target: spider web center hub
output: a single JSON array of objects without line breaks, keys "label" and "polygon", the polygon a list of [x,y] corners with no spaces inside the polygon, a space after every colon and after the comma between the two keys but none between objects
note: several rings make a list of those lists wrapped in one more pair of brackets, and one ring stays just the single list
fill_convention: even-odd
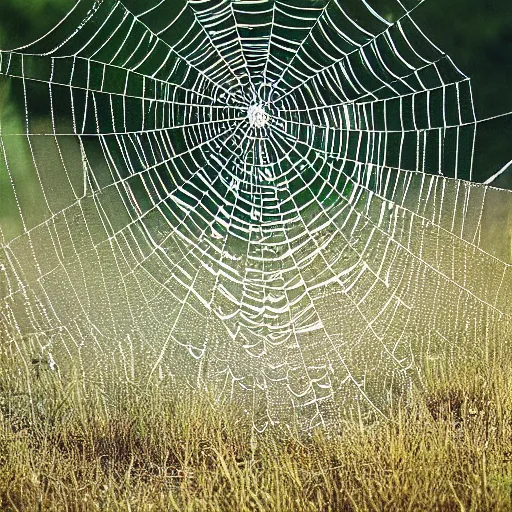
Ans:
[{"label": "spider web center hub", "polygon": [[269,119],[269,115],[261,104],[251,105],[248,109],[248,116],[251,127],[260,128],[264,128],[268,123]]}]

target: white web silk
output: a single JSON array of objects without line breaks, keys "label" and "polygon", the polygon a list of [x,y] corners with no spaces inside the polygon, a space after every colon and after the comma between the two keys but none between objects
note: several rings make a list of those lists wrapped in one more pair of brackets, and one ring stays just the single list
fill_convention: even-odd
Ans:
[{"label": "white web silk", "polygon": [[260,104],[255,104],[248,107],[248,115],[249,121],[251,128],[264,128],[267,124],[269,120],[269,116],[266,112],[264,107]]},{"label": "white web silk", "polygon": [[469,80],[442,51],[427,39],[412,17],[420,0],[388,2],[387,13],[362,0],[220,0],[81,1],[52,32],[29,46],[0,53],[0,75],[19,99],[22,123],[4,117],[0,134],[0,173],[9,214],[0,219],[1,280],[0,307],[8,349],[28,360],[36,352],[60,368],[79,364],[85,377],[95,372],[108,379],[107,361],[113,360],[126,380],[157,377],[180,385],[209,386],[221,397],[245,403],[258,430],[277,422],[299,421],[305,428],[335,423],[345,409],[385,412],[393,391],[403,389],[428,355],[451,350],[459,335],[475,337],[509,313],[511,279],[507,252],[486,246],[485,223],[492,203],[509,201],[509,193],[472,184],[475,135],[478,126]]}]

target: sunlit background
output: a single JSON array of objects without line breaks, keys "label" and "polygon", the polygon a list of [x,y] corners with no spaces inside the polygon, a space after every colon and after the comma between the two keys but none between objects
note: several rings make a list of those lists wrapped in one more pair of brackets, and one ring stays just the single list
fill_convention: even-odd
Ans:
[{"label": "sunlit background", "polygon": [[[20,283],[33,294],[35,300],[28,306],[22,293],[12,294],[19,302],[15,304],[28,318],[26,325],[35,333],[29,341],[42,353],[51,349],[51,362],[55,356],[59,363],[67,357],[74,359],[74,353],[68,352],[66,342],[82,356],[82,345],[93,354],[98,345],[98,362],[105,359],[101,351],[112,346],[112,353],[117,355],[117,343],[121,356],[128,350],[144,363],[148,361],[150,377],[157,369],[164,374],[160,364],[165,354],[169,362],[170,373],[183,370],[183,375],[203,375],[202,354],[223,354],[218,357],[205,358],[205,366],[212,361],[221,361],[222,371],[207,369],[217,376],[235,366],[254,389],[259,389],[259,381],[252,385],[253,372],[258,378],[261,365],[257,358],[267,355],[266,348],[259,353],[259,343],[268,327],[266,318],[257,328],[262,332],[249,330],[250,343],[237,339],[237,343],[231,342],[227,333],[236,337],[239,332],[240,323],[237,318],[242,306],[252,307],[252,299],[246,292],[246,282],[251,283],[249,260],[249,251],[252,241],[244,245],[229,245],[223,242],[221,255],[226,258],[235,278],[226,280],[230,297],[220,294],[222,273],[198,263],[197,268],[188,269],[188,246],[183,250],[182,238],[174,237],[175,231],[158,209],[154,209],[153,216],[144,214],[157,193],[157,189],[148,192],[145,181],[126,179],[127,189],[111,187],[114,175],[110,174],[99,143],[86,135],[74,136],[72,111],[88,112],[82,103],[67,104],[64,95],[59,99],[60,88],[47,79],[31,81],[29,93],[25,79],[29,74],[21,62],[23,74],[12,80],[0,75],[0,127],[2,138],[8,140],[5,162],[0,161],[0,248],[8,247],[25,273],[22,278],[29,281],[28,287],[21,278]],[[377,395],[380,391],[380,375],[385,386],[407,387],[406,379],[396,384],[394,371],[389,370],[390,380],[387,380],[388,362],[382,363],[373,343],[374,339],[366,333],[374,330],[373,323],[385,313],[390,315],[383,333],[401,350],[420,351],[420,342],[436,334],[441,329],[444,341],[439,343],[439,352],[451,350],[445,341],[457,338],[461,330],[471,331],[472,339],[478,339],[480,326],[485,326],[510,304],[507,276],[511,248],[509,228],[507,224],[510,211],[511,194],[502,190],[491,190],[446,178],[457,177],[448,167],[453,159],[453,167],[469,168],[473,141],[463,137],[467,127],[472,132],[473,120],[464,123],[460,112],[471,105],[466,82],[465,94],[459,94],[459,89],[449,98],[438,96],[436,102],[445,116],[449,109],[443,110],[446,104],[458,113],[456,127],[445,122],[444,126],[449,132],[442,146],[436,147],[435,154],[443,152],[448,164],[434,164],[431,174],[421,173],[421,161],[416,139],[404,154],[412,155],[410,167],[404,166],[405,171],[415,175],[415,182],[398,189],[398,203],[394,205],[392,200],[379,199],[381,208],[375,207],[376,225],[380,228],[384,218],[400,219],[402,232],[398,234],[391,220],[384,236],[375,241],[373,235],[378,229],[360,228],[361,238],[353,236],[360,218],[371,218],[370,210],[371,194],[367,200],[347,201],[351,209],[365,211],[360,214],[356,211],[358,220],[351,230],[348,221],[342,240],[340,233],[345,227],[340,228],[336,222],[343,217],[329,218],[328,229],[323,224],[315,233],[308,224],[304,233],[306,249],[317,247],[327,254],[325,262],[317,257],[318,267],[310,266],[308,258],[299,256],[311,283],[321,276],[311,289],[320,290],[331,276],[331,260],[340,265],[343,272],[336,274],[333,283],[337,286],[345,272],[353,272],[361,296],[353,299],[357,306],[366,301],[373,320],[365,319],[368,328],[360,335],[356,314],[347,310],[344,294],[355,287],[346,282],[339,302],[334,302],[336,295],[318,294],[311,307],[322,312],[317,323],[313,314],[305,319],[303,326],[300,309],[309,314],[310,291],[293,290],[299,297],[292,322],[290,296],[280,290],[274,295],[267,291],[267,273],[281,265],[281,255],[271,251],[291,252],[285,244],[296,243],[296,238],[286,231],[286,240],[275,245],[263,243],[267,238],[261,230],[261,240],[269,256],[258,258],[264,262],[258,271],[264,276],[264,299],[257,298],[263,305],[255,310],[265,311],[266,303],[282,301],[280,314],[288,319],[268,320],[268,324],[281,330],[291,339],[291,331],[296,338],[295,321],[304,344],[311,353],[311,368],[327,368],[323,361],[317,364],[317,347],[323,348],[333,343],[343,352],[343,363],[356,376],[364,375],[365,386]],[[486,183],[512,160],[512,114],[512,97],[509,84],[512,80],[512,8],[508,0],[495,1],[490,9],[482,0],[457,0],[447,3],[441,0],[425,0],[411,15],[420,30],[451,58],[460,71],[472,79],[472,90],[478,123],[474,152],[473,181]],[[8,50],[23,47],[43,36],[57,24],[75,4],[75,0],[35,0],[29,3],[21,3],[17,0],[0,0],[0,49]],[[204,237],[217,252],[216,240],[223,239],[223,234],[216,230],[217,217],[206,216],[205,224],[198,227],[197,248]],[[55,144],[44,145],[44,137],[26,137],[23,133],[48,134],[54,121],[50,112],[64,130],[55,130],[69,136],[59,137],[58,146],[63,152],[55,151]],[[371,5],[390,21],[395,21],[399,0],[372,0]],[[431,207],[433,213],[425,214],[425,219],[433,218],[436,230],[427,222],[410,223],[403,221],[408,215],[415,220],[415,208],[424,200],[424,210]],[[385,285],[374,286],[373,277],[366,278],[366,269],[374,266],[375,275],[389,262]],[[512,189],[512,165],[491,184],[498,188]],[[444,85],[450,85],[452,67],[448,66],[449,72],[440,72],[436,64],[447,60],[436,52],[434,64],[444,87],[435,87],[445,92]],[[121,177],[130,172],[132,159],[118,152],[116,166]],[[143,255],[141,261],[129,259],[133,247],[138,247],[139,239],[144,237],[149,256]],[[290,353],[283,343],[283,350],[267,364],[273,368],[274,360],[284,360],[283,366],[292,365]],[[387,249],[395,243],[401,252],[404,260],[387,262]],[[192,280],[189,288],[176,278],[175,271],[184,261],[183,274]],[[171,357],[167,354],[170,337],[176,328],[182,342],[173,345]],[[122,0],[122,4],[138,12],[146,6],[137,0]],[[197,198],[198,208],[207,208],[209,197],[200,189]],[[318,195],[319,212],[329,210],[328,198]],[[172,216],[178,227],[182,224],[183,211],[175,207]],[[385,148],[402,155],[400,143],[395,139]],[[353,270],[366,257],[371,262],[358,274]],[[163,6],[177,10],[184,1],[172,0]],[[122,236],[116,236],[124,230],[135,236],[123,245]],[[432,321],[429,314],[447,307],[450,314],[437,315]],[[138,124],[145,118],[134,109],[130,114]],[[106,0],[102,14],[115,7],[116,2]],[[297,262],[288,256],[287,265],[295,272],[298,267]],[[282,394],[271,403],[280,412]],[[323,330],[336,334],[335,342],[329,337],[322,338]],[[311,5],[317,8],[325,4],[325,0],[311,0]],[[298,282],[305,281],[300,269],[293,277]],[[200,297],[192,306],[185,308],[188,298]],[[407,273],[411,284],[406,286],[400,276]],[[340,381],[345,373],[329,369]],[[99,366],[86,359],[83,368]],[[401,0],[409,8],[417,3],[410,0]],[[253,346],[258,348],[248,359],[244,350],[250,352]],[[93,0],[83,0],[82,6],[94,5]],[[393,314],[388,306],[396,300],[397,304]],[[47,200],[46,191],[51,191],[51,206]],[[94,181],[87,181],[90,177],[89,169],[93,169]],[[144,163],[135,157],[133,167]],[[461,290],[467,294],[467,301],[461,300]],[[426,183],[437,187],[432,194]],[[350,146],[339,142],[337,150]],[[190,373],[186,364],[195,365],[200,360]],[[107,107],[98,116],[109,115]],[[75,239],[80,246],[80,253],[75,250]],[[216,174],[218,170],[216,163],[210,165]],[[294,281],[283,281],[283,289]],[[179,151],[180,138],[178,134],[175,139]],[[370,177],[372,164],[365,167]],[[132,194],[125,201],[121,193]],[[348,248],[348,255],[342,258],[344,248]],[[162,290],[163,301],[155,290]],[[152,280],[145,274],[146,264]],[[415,28],[408,25],[412,37]],[[59,335],[64,340],[60,344],[51,340],[60,340]],[[400,236],[409,241],[402,245]],[[251,218],[256,225],[261,218]],[[399,354],[406,361],[409,354]],[[140,282],[147,284],[147,290],[141,287]],[[354,339],[358,340],[357,344],[346,343]],[[134,357],[131,361],[131,369],[135,368]],[[191,168],[198,164],[192,158]],[[323,251],[329,245],[332,253]],[[87,331],[93,323],[96,330]],[[87,79],[95,74],[87,71]],[[406,300],[397,300],[401,293]],[[69,214],[68,205],[76,215]],[[418,47],[425,38],[419,37]],[[172,35],[179,39],[173,27]],[[317,105],[307,105],[307,111]],[[64,169],[64,159],[70,171]],[[435,180],[429,180],[431,175],[437,175]],[[212,303],[217,308],[212,315]],[[344,330],[345,320],[350,329]],[[339,198],[333,195],[330,200],[335,201]],[[195,272],[201,279],[192,278]],[[95,194],[98,187],[103,194]],[[127,263],[126,269],[118,261]],[[461,328],[461,317],[466,323]],[[375,375],[375,386],[370,379]],[[183,241],[188,243],[187,237],[183,235]],[[59,244],[49,245],[58,239]],[[395,339],[404,341],[401,346]],[[426,128],[416,130],[421,134]],[[248,360],[250,365],[248,370],[245,366]],[[70,24],[70,31],[77,25]],[[110,245],[113,239],[118,245]],[[142,313],[147,305],[148,313]],[[395,116],[402,114],[396,109]],[[428,94],[434,90],[427,87]],[[66,338],[64,328],[69,330]],[[276,382],[286,380],[279,377]],[[393,369],[394,359],[389,366]],[[193,288],[197,295],[190,293]]]}]

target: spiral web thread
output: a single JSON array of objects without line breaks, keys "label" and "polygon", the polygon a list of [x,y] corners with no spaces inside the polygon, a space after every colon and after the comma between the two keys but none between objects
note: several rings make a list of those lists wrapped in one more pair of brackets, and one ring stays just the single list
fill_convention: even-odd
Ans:
[{"label": "spiral web thread", "polygon": [[485,226],[498,202],[510,204],[509,193],[471,183],[475,133],[478,127],[469,80],[413,21],[417,0],[395,0],[380,12],[363,0],[220,0],[81,1],[53,31],[29,46],[0,53],[0,81],[21,104],[22,123],[3,111],[0,144],[0,173],[5,214],[0,219],[0,309],[6,348],[26,370],[36,354],[53,369],[79,366],[85,378],[109,379],[111,360],[125,381],[154,378],[182,387],[210,387],[220,399],[239,400],[260,430],[273,423],[297,420],[305,428],[331,424],[352,408],[384,414],[394,391],[404,389],[425,358],[454,352],[461,335],[474,340],[509,312],[511,280],[507,252],[489,244]]}]

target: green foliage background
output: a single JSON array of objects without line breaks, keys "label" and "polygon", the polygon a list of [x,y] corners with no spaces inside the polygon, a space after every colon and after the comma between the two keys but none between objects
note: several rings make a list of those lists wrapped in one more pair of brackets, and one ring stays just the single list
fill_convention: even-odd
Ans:
[{"label": "green foliage background", "polygon": [[[421,29],[444,51],[449,55],[460,69],[472,79],[474,96],[478,118],[481,119],[512,111],[512,95],[509,90],[512,79],[512,2],[505,0],[427,0],[414,11],[413,18]],[[27,3],[16,0],[0,0],[0,49],[11,49],[25,45],[42,36],[65,16],[76,0],[31,0]],[[512,138],[512,115],[480,125],[476,149],[476,179],[484,180],[502,167],[512,159],[512,149],[509,142]],[[371,0],[370,5],[391,19],[397,18],[397,2],[393,0]],[[512,171],[510,176],[504,176],[497,185],[504,188],[512,188]],[[0,110],[2,103],[2,96],[6,96],[0,80]],[[4,110],[8,108],[4,100]],[[313,6],[317,0],[311,0]]]}]

